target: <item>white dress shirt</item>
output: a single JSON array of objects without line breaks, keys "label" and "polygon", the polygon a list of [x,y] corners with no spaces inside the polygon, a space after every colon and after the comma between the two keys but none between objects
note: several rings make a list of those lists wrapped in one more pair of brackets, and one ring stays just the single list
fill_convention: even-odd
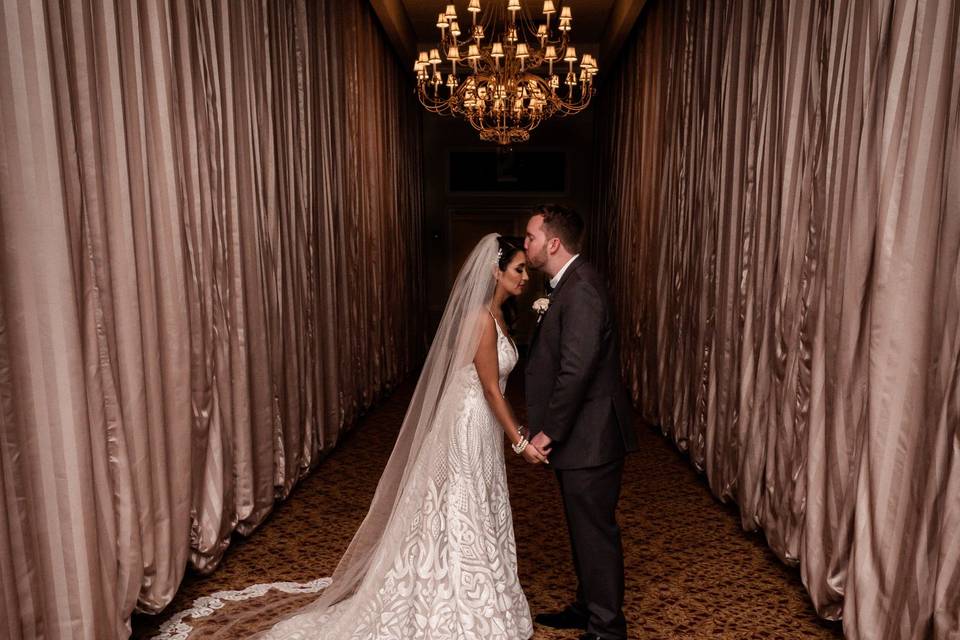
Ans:
[{"label": "white dress shirt", "polygon": [[563,275],[573,262],[578,258],[580,254],[576,254],[569,259],[565,264],[549,282],[551,289],[555,289],[559,283]]}]

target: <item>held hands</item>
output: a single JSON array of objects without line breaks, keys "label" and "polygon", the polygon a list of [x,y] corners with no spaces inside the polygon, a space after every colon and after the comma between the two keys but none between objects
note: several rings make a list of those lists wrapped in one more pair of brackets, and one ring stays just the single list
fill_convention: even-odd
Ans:
[{"label": "held hands", "polygon": [[542,431],[540,431],[531,439],[530,444],[534,446],[545,455],[548,455],[552,449],[552,439]]},{"label": "held hands", "polygon": [[[542,463],[549,464],[548,456],[551,450],[551,440],[546,434],[541,431],[536,434],[529,442],[522,454],[525,460],[534,464]],[[530,451],[529,456],[526,451]]]},{"label": "held hands", "polygon": [[532,464],[549,464],[548,456],[551,450],[551,439],[541,431],[533,439],[529,440],[525,437],[526,428],[521,425],[517,429],[520,439],[517,443],[511,445],[515,453],[522,456],[526,461]]},{"label": "held hands", "polygon": [[549,464],[547,457],[542,451],[531,442],[524,447],[521,455],[526,461],[532,464],[541,464],[539,463]]}]

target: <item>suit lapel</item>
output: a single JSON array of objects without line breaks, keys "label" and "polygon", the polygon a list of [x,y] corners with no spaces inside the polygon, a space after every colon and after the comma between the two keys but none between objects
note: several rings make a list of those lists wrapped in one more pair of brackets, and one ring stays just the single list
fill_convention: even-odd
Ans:
[{"label": "suit lapel", "polygon": [[[565,283],[569,280],[572,274],[583,265],[584,261],[583,257],[579,257],[567,268],[557,285],[549,295],[551,306],[559,299],[558,296]],[[546,320],[546,314],[549,313],[549,307],[537,323],[530,345],[530,351],[532,352],[538,340],[542,326]]]},{"label": "suit lapel", "polygon": [[[532,352],[535,346],[540,333],[541,327],[545,318],[546,312],[539,315],[530,343],[530,352]],[[548,299],[553,299],[548,296]]]},{"label": "suit lapel", "polygon": [[560,292],[564,286],[569,280],[573,273],[575,273],[584,263],[583,257],[578,257],[566,270],[551,295],[551,301],[557,300]]}]

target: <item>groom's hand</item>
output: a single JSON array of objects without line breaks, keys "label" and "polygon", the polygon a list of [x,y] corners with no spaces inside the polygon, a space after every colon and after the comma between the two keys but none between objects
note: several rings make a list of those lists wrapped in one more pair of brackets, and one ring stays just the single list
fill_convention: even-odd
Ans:
[{"label": "groom's hand", "polygon": [[552,441],[550,437],[546,435],[543,431],[539,431],[530,442],[545,456],[548,456],[551,450],[551,445]]},{"label": "groom's hand", "polygon": [[529,442],[521,454],[526,461],[532,464],[540,464],[542,463],[549,464],[545,454],[542,453],[536,446]]}]

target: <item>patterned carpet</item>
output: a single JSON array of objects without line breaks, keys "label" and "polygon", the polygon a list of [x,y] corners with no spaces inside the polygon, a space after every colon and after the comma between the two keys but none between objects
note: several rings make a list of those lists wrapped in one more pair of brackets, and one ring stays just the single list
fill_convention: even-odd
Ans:
[{"label": "patterned carpet", "polygon": [[[840,625],[819,620],[808,599],[797,569],[782,565],[767,547],[761,534],[742,532],[735,507],[718,503],[686,460],[654,430],[640,425],[641,451],[628,457],[619,514],[626,556],[626,612],[631,638],[842,638]],[[254,584],[283,581],[304,582],[330,575],[366,511],[413,389],[408,383],[364,419],[343,440],[312,476],[306,479],[251,537],[235,539],[220,568],[210,577],[187,575],[174,601],[158,616],[135,615],[133,638],[150,638],[165,619],[190,606],[196,598],[224,590],[239,590]],[[544,468],[529,466],[508,451],[508,470],[518,547],[520,576],[533,613],[559,609],[572,598],[575,586],[561,503],[553,474]],[[194,629],[189,638],[243,638],[270,625],[275,616],[315,599],[315,594],[284,595],[272,590],[267,596],[241,602],[228,602],[208,616],[187,621]],[[537,640],[577,638],[578,633],[536,628]],[[522,405],[522,392],[512,387],[508,395],[516,408]],[[262,614],[265,603],[273,607],[269,615]]]}]

